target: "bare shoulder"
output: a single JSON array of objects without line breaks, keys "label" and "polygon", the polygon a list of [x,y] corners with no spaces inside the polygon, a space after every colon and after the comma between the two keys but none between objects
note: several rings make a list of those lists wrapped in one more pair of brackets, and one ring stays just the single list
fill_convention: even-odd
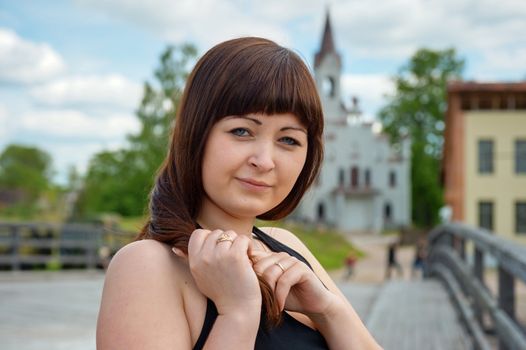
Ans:
[{"label": "bare shoulder", "polygon": [[118,251],[112,259],[106,275],[106,285],[113,283],[126,283],[129,287],[138,286],[143,286],[142,291],[144,288],[144,283],[148,281],[155,282],[157,286],[166,287],[177,290],[188,270],[185,266],[184,262],[174,254],[169,246],[160,242],[148,239],[134,242],[127,245]]},{"label": "bare shoulder", "polygon": [[261,230],[273,238],[284,244],[297,251],[304,256],[304,253],[310,253],[309,249],[305,246],[303,242],[293,233],[288,230],[282,228],[276,227],[262,227]]},{"label": "bare shoulder", "polygon": [[151,271],[145,276],[141,273],[151,269],[158,271],[165,271],[168,269],[176,269],[180,265],[178,261],[168,245],[151,239],[147,239],[133,242],[121,248],[113,258],[108,269],[107,279],[113,277],[113,270],[122,270],[135,272],[137,277],[147,277]]},{"label": "bare shoulder", "polygon": [[187,273],[182,260],[174,255],[168,245],[152,240],[144,240],[131,243],[119,250],[113,258],[107,271],[101,303],[97,327],[97,349],[123,348],[130,349],[141,349],[190,348],[190,339],[186,317],[184,312],[182,290]]}]

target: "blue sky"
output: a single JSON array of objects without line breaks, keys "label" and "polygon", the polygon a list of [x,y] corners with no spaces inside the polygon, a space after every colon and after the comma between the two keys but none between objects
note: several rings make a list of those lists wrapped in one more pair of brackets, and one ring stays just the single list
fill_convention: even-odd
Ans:
[{"label": "blue sky", "polygon": [[[30,1],[0,0],[0,151],[9,143],[21,143],[38,146],[52,154],[57,181],[63,181],[68,167],[74,165],[83,173],[91,156],[102,149],[115,149],[125,145],[125,135],[138,129],[134,111],[140,101],[142,82],[151,79],[160,53],[167,44],[194,43],[201,53],[216,43],[233,37],[252,35],[267,37],[295,50],[312,66],[314,54],[319,47],[328,0],[270,0],[264,1],[236,0],[156,0],[146,1],[112,0],[100,1],[86,0]],[[358,97],[366,119],[373,119],[377,111],[385,102],[383,96],[393,91],[389,80],[419,47],[442,49],[454,46],[466,62],[465,79],[483,81],[518,81],[526,78],[526,0],[378,0],[373,2],[341,0],[332,0],[330,6],[334,38],[343,63],[343,99],[348,102],[353,95]]]}]

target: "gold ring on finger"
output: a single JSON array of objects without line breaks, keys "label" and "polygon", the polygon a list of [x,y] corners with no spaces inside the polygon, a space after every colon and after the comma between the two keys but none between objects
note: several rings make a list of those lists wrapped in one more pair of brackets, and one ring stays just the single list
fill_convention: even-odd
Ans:
[{"label": "gold ring on finger", "polygon": [[218,238],[216,241],[216,243],[219,243],[227,241],[232,242],[233,242],[233,238],[227,233],[223,232]]},{"label": "gold ring on finger", "polygon": [[275,265],[277,265],[284,273],[286,270],[280,262],[276,262]]}]

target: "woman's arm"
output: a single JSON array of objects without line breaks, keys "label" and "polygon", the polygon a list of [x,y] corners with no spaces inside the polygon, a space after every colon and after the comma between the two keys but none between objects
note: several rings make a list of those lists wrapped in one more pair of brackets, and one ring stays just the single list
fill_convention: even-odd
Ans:
[{"label": "woman's arm", "polygon": [[144,240],[129,244],[120,250],[113,258],[107,271],[97,325],[97,350],[116,349],[191,349],[191,340],[188,322],[184,311],[181,284],[178,278],[174,277],[174,262],[176,258],[167,246],[153,240]]},{"label": "woman's arm", "polygon": [[249,238],[231,231],[197,229],[192,234],[189,241],[187,257],[178,250],[173,251],[187,261],[193,278],[200,292],[212,300],[217,308],[218,316],[203,349],[254,349],[257,332],[259,327],[261,307],[261,295],[257,278],[248,256],[248,251],[250,242]]},{"label": "woman's arm", "polygon": [[314,313],[308,314],[309,318],[313,321],[316,327],[323,335],[331,349],[381,349],[363,323],[347,299],[307,247],[293,234],[286,230],[278,228],[264,228],[265,232],[272,236],[279,241],[289,246],[304,256],[311,265],[315,274],[323,283],[327,288],[331,294],[328,298],[331,300],[328,307],[321,313]]},{"label": "woman's arm", "polygon": [[[188,315],[185,310],[185,306],[196,304],[183,298],[195,298],[198,293],[183,293],[184,288],[188,289],[190,285],[195,286],[190,273],[187,260],[177,257],[168,246],[153,240],[142,240],[128,245],[120,250],[112,260],[107,272],[102,298],[97,327],[97,350],[113,349],[147,349],[151,350],[182,349],[192,349],[193,344]],[[219,309],[219,314],[205,344],[204,349],[227,349],[239,346],[243,348],[253,348],[259,324],[260,306],[249,308],[242,304],[226,309]]]}]

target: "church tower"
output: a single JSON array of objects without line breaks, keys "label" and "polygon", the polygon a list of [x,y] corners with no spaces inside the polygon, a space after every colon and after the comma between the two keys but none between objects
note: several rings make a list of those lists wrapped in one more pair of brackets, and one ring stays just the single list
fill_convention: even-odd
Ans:
[{"label": "church tower", "polygon": [[341,73],[341,58],[335,48],[329,12],[327,9],[325,25],[320,49],[315,56],[314,73],[317,86],[320,93],[321,100],[324,110],[326,124],[340,124],[345,122],[346,118],[346,114],[341,102],[341,87],[340,83]]}]

